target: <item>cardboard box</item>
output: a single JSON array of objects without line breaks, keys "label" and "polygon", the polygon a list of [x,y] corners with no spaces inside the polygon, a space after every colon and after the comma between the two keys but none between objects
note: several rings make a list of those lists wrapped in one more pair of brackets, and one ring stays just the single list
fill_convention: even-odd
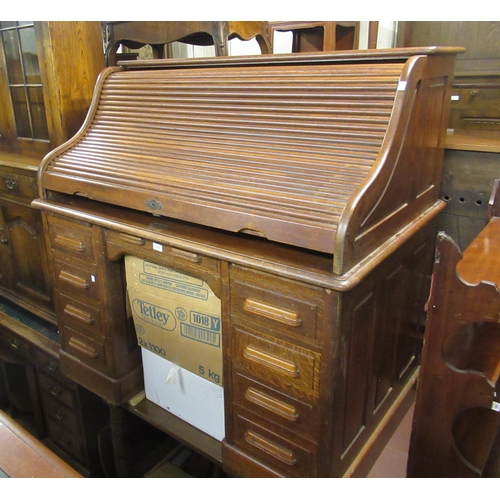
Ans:
[{"label": "cardboard box", "polygon": [[213,292],[206,282],[198,278],[131,256],[126,256],[125,261],[128,296],[139,345],[159,356],[219,386],[223,386],[222,367],[221,301]]},{"label": "cardboard box", "polygon": [[223,388],[200,377],[143,348],[141,348],[145,378],[145,391],[147,399],[220,441],[224,438],[224,409]]}]

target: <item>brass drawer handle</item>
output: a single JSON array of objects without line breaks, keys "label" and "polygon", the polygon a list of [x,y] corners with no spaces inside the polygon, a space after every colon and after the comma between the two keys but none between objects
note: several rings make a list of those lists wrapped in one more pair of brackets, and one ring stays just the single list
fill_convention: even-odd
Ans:
[{"label": "brass drawer handle", "polygon": [[50,372],[54,372],[58,369],[59,365],[58,364],[51,361],[47,361],[45,362],[45,366]]},{"label": "brass drawer handle", "polygon": [[54,242],[56,244],[70,250],[82,253],[86,251],[85,244],[81,241],[72,239],[59,235],[55,235]]},{"label": "brass drawer handle", "polygon": [[75,287],[80,289],[87,290],[90,285],[85,279],[78,276],[72,274],[62,269],[59,274],[59,279]]},{"label": "brass drawer handle", "polygon": [[249,345],[244,348],[243,355],[246,358],[250,360],[264,365],[269,368],[277,370],[289,376],[298,377],[299,373],[300,373],[295,363],[263,351],[252,346]]},{"label": "brass drawer handle", "polygon": [[8,340],[9,343],[12,348],[17,349],[21,346],[21,341],[20,341],[16,339],[12,339],[12,338]]},{"label": "brass drawer handle", "polygon": [[176,257],[179,257],[194,263],[197,263],[201,261],[201,255],[200,255],[196,253],[187,251],[173,247],[171,247],[171,254]]},{"label": "brass drawer handle", "polygon": [[293,465],[297,462],[293,452],[284,447],[269,441],[262,436],[250,430],[244,434],[245,441],[259,449],[271,455],[282,462],[288,465]]},{"label": "brass drawer handle", "polygon": [[86,344],[72,337],[69,342],[68,346],[73,348],[86,356],[91,357],[89,358],[97,359],[98,357],[98,352],[94,349]]},{"label": "brass drawer handle", "polygon": [[56,397],[59,397],[62,393],[62,389],[58,387],[51,385],[47,389],[50,394]]},{"label": "brass drawer handle", "polygon": [[53,415],[56,419],[60,421],[64,419],[66,416],[66,414],[62,412],[58,409]]},{"label": "brass drawer handle", "polygon": [[94,325],[94,319],[92,315],[73,306],[69,304],[67,304],[64,309],[64,313],[70,316],[86,323],[90,325]]},{"label": "brass drawer handle", "polygon": [[299,417],[295,407],[259,391],[251,387],[249,387],[245,392],[245,398],[249,401],[278,415],[290,421],[297,421]]},{"label": "brass drawer handle", "polygon": [[18,186],[18,182],[10,178],[6,178],[5,181],[6,187],[11,190],[13,190],[17,188]]},{"label": "brass drawer handle", "polygon": [[243,305],[243,309],[248,313],[257,315],[285,325],[291,327],[297,327],[301,325],[301,320],[296,312],[276,307],[272,305],[249,298],[246,298]]}]

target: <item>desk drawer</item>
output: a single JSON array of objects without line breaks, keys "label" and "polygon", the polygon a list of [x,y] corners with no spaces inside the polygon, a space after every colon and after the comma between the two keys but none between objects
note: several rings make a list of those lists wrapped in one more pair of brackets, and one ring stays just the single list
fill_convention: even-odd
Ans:
[{"label": "desk drawer", "polygon": [[71,295],[75,293],[98,300],[99,296],[99,290],[97,282],[97,267],[93,264],[89,262],[81,261],[78,264],[73,261],[62,261],[56,258],[54,261],[54,266],[55,284],[58,289]]},{"label": "desk drawer", "polygon": [[269,387],[241,374],[237,373],[233,377],[233,399],[234,403],[252,412],[289,430],[294,433],[304,436],[310,439],[316,439],[318,430],[318,426],[317,411],[314,410],[313,405],[289,397],[281,392],[277,392]]},{"label": "desk drawer", "polygon": [[107,366],[104,343],[94,338],[88,336],[83,333],[74,330],[68,327],[64,327],[61,346],[64,351],[79,359],[84,363],[102,372],[106,371]]},{"label": "desk drawer", "polygon": [[99,303],[90,299],[86,301],[75,299],[62,293],[56,293],[56,298],[58,313],[60,321],[60,327],[62,331],[67,327],[73,328],[77,331],[84,331],[93,336],[101,338],[101,316],[99,308]]},{"label": "desk drawer", "polygon": [[9,168],[0,166],[0,197],[28,204],[35,198],[37,197],[37,190],[36,186],[35,173],[31,175],[27,174],[23,174]]},{"label": "desk drawer", "polygon": [[76,399],[74,391],[69,389],[58,381],[44,374],[39,372],[38,375],[39,379],[39,383],[42,390],[52,397],[55,398],[74,410],[76,407]]},{"label": "desk drawer", "polygon": [[63,404],[57,399],[53,398],[43,391],[41,397],[44,408],[44,413],[46,420],[51,419],[58,424],[63,426],[72,434],[79,434],[79,425],[77,416],[74,411]]},{"label": "desk drawer", "polygon": [[290,394],[314,400],[319,393],[320,354],[278,339],[260,334],[256,334],[236,328],[233,343],[233,349],[234,363],[247,373],[266,384],[270,384],[278,389]]},{"label": "desk drawer", "polygon": [[239,324],[249,322],[260,326],[265,331],[272,331],[298,338],[308,338],[312,340],[319,340],[320,336],[319,326],[319,316],[324,307],[324,290],[312,287],[263,273],[249,270],[235,266],[231,271],[231,314],[233,321]]},{"label": "desk drawer", "polygon": [[61,377],[62,375],[60,370],[59,359],[39,349],[34,349],[33,353],[37,366],[46,372],[55,377]]},{"label": "desk drawer", "polygon": [[5,331],[5,333],[0,333],[0,343],[2,343],[10,349],[11,351],[21,355],[24,357],[29,359],[31,357],[30,348],[30,343],[21,337],[9,331]]},{"label": "desk drawer", "polygon": [[285,438],[281,431],[270,426],[244,410],[235,410],[234,423],[235,442],[237,447],[251,455],[264,464],[283,473],[287,477],[314,477],[317,469],[316,460],[316,445],[301,440]]},{"label": "desk drawer", "polygon": [[50,242],[53,250],[60,251],[78,258],[90,261],[95,261],[95,256],[92,241],[92,226],[83,222],[81,223],[67,219],[53,216],[47,216]]},{"label": "desk drawer", "polygon": [[108,246],[108,250],[110,254],[117,251],[143,259],[149,262],[153,262],[165,267],[170,268],[206,281],[210,286],[216,295],[221,296],[221,288],[219,274],[219,261],[213,258],[202,254],[194,250],[185,249],[165,244],[160,244],[151,240],[116,231],[108,230],[106,237],[106,242]]},{"label": "desk drawer", "polygon": [[49,437],[59,446],[79,461],[83,462],[85,458],[82,443],[78,437],[71,433],[63,426],[51,419],[47,419],[47,429]]}]

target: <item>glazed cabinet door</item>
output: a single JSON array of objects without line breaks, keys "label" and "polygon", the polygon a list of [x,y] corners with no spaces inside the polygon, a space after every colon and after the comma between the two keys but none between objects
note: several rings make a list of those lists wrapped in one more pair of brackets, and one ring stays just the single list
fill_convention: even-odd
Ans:
[{"label": "glazed cabinet door", "polygon": [[51,307],[51,297],[49,285],[50,281],[46,256],[44,235],[39,212],[28,207],[7,202],[3,202],[0,206],[0,221],[2,230],[0,235],[2,264],[0,264],[1,280],[0,285],[6,288],[8,292],[21,300],[26,301],[43,310],[49,311]]}]

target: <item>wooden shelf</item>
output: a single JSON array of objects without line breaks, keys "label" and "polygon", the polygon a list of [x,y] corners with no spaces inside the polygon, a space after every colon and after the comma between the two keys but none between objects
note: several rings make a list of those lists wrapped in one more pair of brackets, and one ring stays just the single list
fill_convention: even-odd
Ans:
[{"label": "wooden shelf", "polygon": [[141,402],[134,406],[130,404],[123,405],[127,410],[190,448],[218,465],[222,465],[222,448],[220,442],[172,414],[147,399],[143,399]]},{"label": "wooden shelf", "polygon": [[457,130],[455,131],[447,131],[445,146],[446,149],[468,151],[487,152],[500,153],[500,131],[491,131]]}]

